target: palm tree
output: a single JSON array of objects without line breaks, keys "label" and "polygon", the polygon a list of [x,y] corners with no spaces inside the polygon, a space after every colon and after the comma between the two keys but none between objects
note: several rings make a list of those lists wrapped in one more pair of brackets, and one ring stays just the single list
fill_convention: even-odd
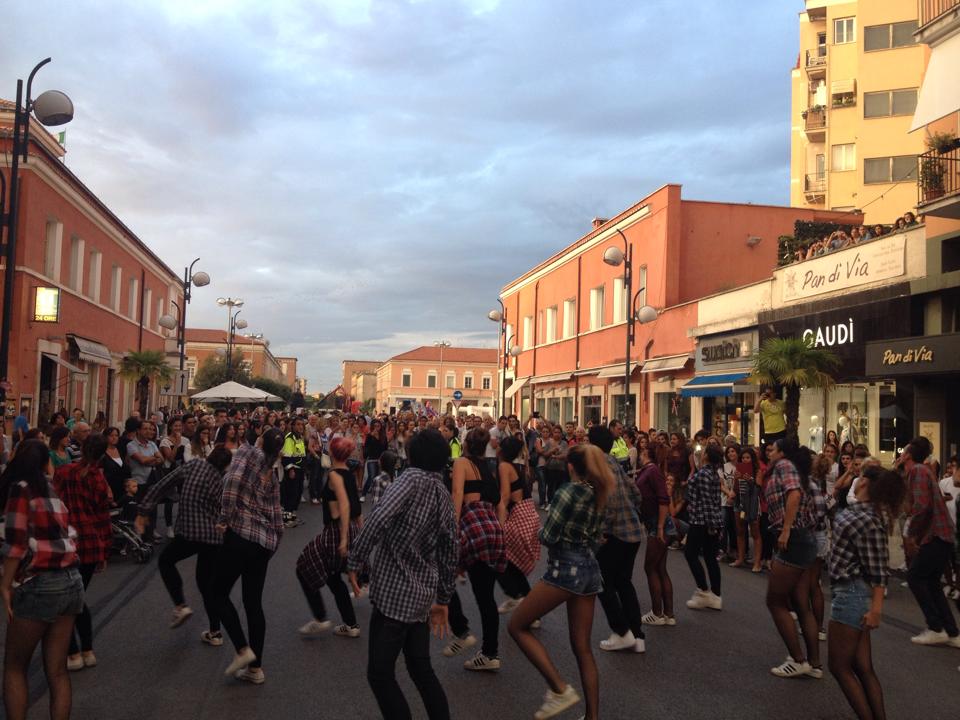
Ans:
[{"label": "palm tree", "polygon": [[119,373],[124,379],[135,381],[137,385],[137,394],[138,408],[141,418],[146,418],[149,385],[151,380],[164,381],[170,380],[173,375],[173,369],[166,361],[166,356],[163,350],[144,350],[135,352],[131,351],[123,358]]},{"label": "palm tree", "polygon": [[813,342],[800,338],[770,338],[763,343],[753,361],[751,380],[758,385],[780,385],[786,388],[785,408],[787,435],[797,439],[798,435],[800,397],[801,388],[828,388],[834,384],[833,375],[842,363],[833,351],[813,346]]}]

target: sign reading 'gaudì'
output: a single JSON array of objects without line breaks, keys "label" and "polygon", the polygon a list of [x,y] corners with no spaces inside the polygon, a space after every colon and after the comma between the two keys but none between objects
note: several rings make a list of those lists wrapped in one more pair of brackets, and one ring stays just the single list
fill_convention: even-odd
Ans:
[{"label": "sign reading 'gaud\u00ec'", "polygon": [[843,290],[878,281],[901,276],[905,273],[905,235],[899,234],[861,244],[854,247],[790,266],[782,270],[782,300],[786,302],[810,297],[830,292]]}]

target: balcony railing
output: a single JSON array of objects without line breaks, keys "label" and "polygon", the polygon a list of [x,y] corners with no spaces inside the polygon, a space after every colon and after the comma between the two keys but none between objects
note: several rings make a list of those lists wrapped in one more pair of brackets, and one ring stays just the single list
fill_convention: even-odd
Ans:
[{"label": "balcony railing", "polygon": [[919,26],[922,27],[936,19],[951,10],[960,7],[960,0],[919,0]]},{"label": "balcony railing", "polygon": [[805,192],[812,194],[825,194],[827,181],[825,173],[805,174]]},{"label": "balcony railing", "polygon": [[956,194],[960,193],[960,147],[955,142],[953,148],[942,152],[934,149],[918,156],[919,167],[918,180],[918,206],[922,206]]},{"label": "balcony railing", "polygon": [[821,54],[817,51],[812,51],[808,50],[806,53],[806,67],[808,71],[815,70],[826,70],[827,59],[826,54]]},{"label": "balcony railing", "polygon": [[803,116],[805,123],[804,129],[808,133],[812,131],[818,132],[824,130],[827,124],[827,114],[825,108],[818,106],[804,111]]}]

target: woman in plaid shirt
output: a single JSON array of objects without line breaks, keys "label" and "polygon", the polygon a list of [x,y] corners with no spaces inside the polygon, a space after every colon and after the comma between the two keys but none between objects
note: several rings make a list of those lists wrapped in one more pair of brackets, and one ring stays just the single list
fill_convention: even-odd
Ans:
[{"label": "woman in plaid shirt", "polygon": [[4,660],[4,701],[7,718],[25,718],[28,706],[28,670],[37,645],[43,642],[43,662],[50,693],[50,718],[63,720],[70,715],[71,687],[66,665],[69,642],[75,619],[83,607],[83,583],[77,566],[76,533],[68,522],[68,511],[47,480],[52,471],[49,448],[40,440],[24,440],[18,446],[15,455],[0,478],[0,498],[4,498],[6,522],[3,547],[3,575],[0,581],[0,592],[8,619]]},{"label": "woman in plaid shirt", "polygon": [[881,719],[885,717],[882,689],[873,667],[870,631],[879,627],[889,570],[888,528],[891,520],[899,515],[907,491],[898,473],[871,466],[864,473],[855,490],[857,502],[838,512],[833,525],[833,544],[829,562],[831,586],[833,596],[828,635],[828,654],[829,668],[858,718]]}]

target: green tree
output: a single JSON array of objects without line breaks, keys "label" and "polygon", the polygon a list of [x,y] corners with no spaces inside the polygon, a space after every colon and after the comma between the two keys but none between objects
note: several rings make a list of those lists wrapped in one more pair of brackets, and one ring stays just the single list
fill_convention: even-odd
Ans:
[{"label": "green tree", "polygon": [[288,386],[275,380],[261,376],[253,377],[251,382],[252,386],[282,398],[284,402],[289,402],[293,390]]},{"label": "green tree", "polygon": [[232,365],[232,379],[227,366],[226,357],[213,354],[208,356],[201,364],[194,378],[194,387],[196,391],[205,390],[231,380],[249,387],[252,379],[250,373],[243,361],[243,354],[240,349],[233,352]]},{"label": "green tree", "polygon": [[136,352],[131,351],[121,361],[120,374],[123,379],[136,381],[138,408],[141,417],[146,418],[150,381],[157,381],[165,382],[173,378],[173,368],[167,363],[164,351],[160,350],[144,350]]},{"label": "green tree", "polygon": [[834,384],[833,375],[840,366],[840,359],[830,350],[814,347],[812,342],[799,338],[770,338],[763,343],[753,360],[752,381],[761,385],[780,385],[786,389],[785,407],[787,435],[797,440],[798,434],[800,397],[801,388],[827,388]]}]

